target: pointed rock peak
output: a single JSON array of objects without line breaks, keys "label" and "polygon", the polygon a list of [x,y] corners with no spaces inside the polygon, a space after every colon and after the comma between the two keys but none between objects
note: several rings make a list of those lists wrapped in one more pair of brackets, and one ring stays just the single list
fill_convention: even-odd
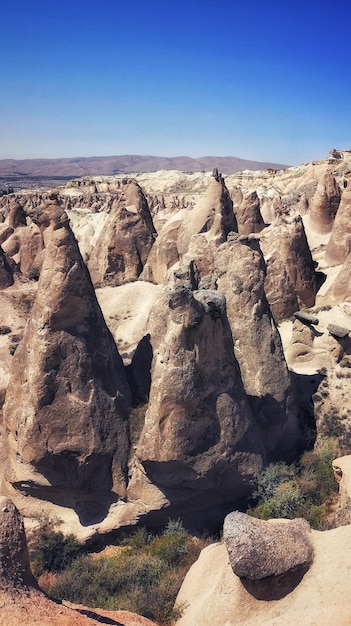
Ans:
[{"label": "pointed rock peak", "polygon": [[23,206],[16,201],[13,201],[10,205],[10,210],[8,220],[10,227],[14,229],[20,226],[26,226],[26,216]]},{"label": "pointed rock peak", "polygon": [[236,215],[238,226],[238,231],[240,234],[247,235],[251,233],[259,233],[265,226],[260,210],[260,200],[255,190],[245,195],[236,210]]},{"label": "pointed rock peak", "polygon": [[121,358],[101,312],[89,274],[80,254],[77,243],[69,226],[67,217],[54,200],[42,215],[41,221],[46,244],[44,261],[38,285],[37,295],[24,336],[14,355],[11,377],[4,407],[4,419],[8,434],[9,460],[6,477],[14,485],[26,479],[38,486],[35,497],[58,498],[62,504],[65,500],[65,490],[73,489],[85,493],[101,490],[107,493],[112,489],[121,495],[125,489],[126,469],[129,447],[127,417],[130,395]]},{"label": "pointed rock peak", "polygon": [[0,590],[16,593],[27,586],[37,587],[36,582],[31,572],[26,539],[23,522],[19,512],[11,500],[1,495],[0,500]]},{"label": "pointed rock peak", "polygon": [[119,285],[136,279],[140,276],[154,242],[155,234],[155,229],[147,201],[140,187],[136,182],[132,181],[127,184],[120,195],[114,202],[109,216],[91,254],[88,265],[94,284]]},{"label": "pointed rock peak", "polygon": [[329,232],[332,230],[333,223],[340,203],[341,195],[341,190],[334,177],[331,172],[325,172],[320,178],[318,182],[316,192],[310,204],[308,215],[314,231],[321,234]]}]

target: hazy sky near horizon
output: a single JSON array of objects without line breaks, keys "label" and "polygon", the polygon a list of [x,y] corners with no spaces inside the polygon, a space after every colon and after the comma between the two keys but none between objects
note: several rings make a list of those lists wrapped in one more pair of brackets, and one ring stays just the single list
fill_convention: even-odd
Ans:
[{"label": "hazy sky near horizon", "polygon": [[0,64],[0,158],[40,158],[134,154],[165,156],[236,156],[249,159],[293,164],[326,157],[331,148],[351,148],[351,47],[349,39],[351,8],[350,0],[340,0],[334,4],[321,0],[272,0],[265,2],[254,0],[180,0],[171,3],[152,0],[92,0],[85,2],[78,0],[3,0],[1,5]]}]

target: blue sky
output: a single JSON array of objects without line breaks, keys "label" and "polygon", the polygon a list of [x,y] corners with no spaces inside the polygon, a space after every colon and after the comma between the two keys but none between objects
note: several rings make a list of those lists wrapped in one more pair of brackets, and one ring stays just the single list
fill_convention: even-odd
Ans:
[{"label": "blue sky", "polygon": [[0,58],[0,158],[66,157],[129,154],[147,154],[163,156],[230,156],[292,164],[326,157],[331,148],[351,148],[351,46],[350,42],[351,2],[340,0],[336,3],[311,0],[259,2],[255,0],[180,0],[173,2],[150,0],[92,0],[88,2],[60,0],[3,0],[1,5]]}]

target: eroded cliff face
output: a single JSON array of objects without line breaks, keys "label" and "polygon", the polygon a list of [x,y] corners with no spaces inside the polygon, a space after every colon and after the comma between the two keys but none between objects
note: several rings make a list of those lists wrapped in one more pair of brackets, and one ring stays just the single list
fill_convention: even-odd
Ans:
[{"label": "eroded cliff face", "polygon": [[101,490],[123,495],[126,487],[126,471],[129,448],[128,427],[127,419],[130,395],[121,358],[98,305],[90,278],[65,214],[54,198],[43,205],[39,216],[45,245],[45,255],[35,300],[22,340],[13,357],[12,371],[4,407],[4,423],[8,456],[5,474],[6,482],[30,493],[63,503],[69,500],[70,491],[87,493]]}]

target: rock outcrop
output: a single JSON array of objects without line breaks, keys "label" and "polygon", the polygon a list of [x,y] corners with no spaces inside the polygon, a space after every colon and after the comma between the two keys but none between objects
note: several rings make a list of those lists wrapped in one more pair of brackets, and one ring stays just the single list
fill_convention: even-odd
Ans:
[{"label": "rock outcrop", "polygon": [[256,191],[254,191],[244,196],[235,211],[239,235],[248,235],[252,233],[259,233],[265,226],[260,210],[260,200]]},{"label": "rock outcrop", "polygon": [[325,172],[321,177],[318,182],[316,191],[309,205],[308,215],[312,229],[317,233],[322,234],[331,232],[336,214],[340,203],[341,195],[341,190],[334,177],[331,172]]},{"label": "rock outcrop", "polygon": [[7,256],[12,258],[17,265],[21,273],[26,277],[38,277],[42,263],[43,257],[42,251],[44,246],[41,232],[39,226],[30,220],[28,225],[23,205],[13,200],[10,206],[10,211],[8,217],[9,230],[8,235],[4,240],[2,246]]},{"label": "rock outcrop", "polygon": [[313,559],[313,547],[310,536],[311,530],[307,521],[303,519],[287,520],[259,520],[239,512],[232,512],[224,519],[223,536],[228,553],[230,563],[234,573],[241,579],[256,580],[280,576],[284,574],[294,573],[298,570],[307,571]]},{"label": "rock outcrop", "polygon": [[271,459],[276,454],[286,454],[288,449],[292,452],[298,440],[297,414],[292,387],[283,351],[281,340],[267,302],[264,289],[266,273],[265,263],[258,242],[254,239],[240,237],[233,234],[218,250],[215,266],[218,288],[226,295],[228,317],[233,338],[235,355],[239,364],[245,389],[249,397],[253,412],[260,429],[266,452]]},{"label": "rock outcrop", "polygon": [[146,199],[138,184],[131,182],[114,202],[108,218],[91,254],[88,265],[94,284],[118,285],[132,280],[136,280],[142,272],[155,239],[155,229]]},{"label": "rock outcrop", "polygon": [[5,254],[0,246],[0,289],[5,289],[10,286],[14,283],[13,276],[11,269]]},{"label": "rock outcrop", "polygon": [[274,317],[278,320],[290,317],[300,307],[308,308],[314,305],[317,287],[314,265],[301,217],[296,217],[290,221],[286,220],[270,227],[265,235],[260,240],[262,250],[266,260],[267,270],[267,276],[265,282],[265,292]]},{"label": "rock outcrop", "polygon": [[143,275],[144,279],[159,282],[165,282],[168,270],[179,261],[188,263],[195,262],[199,277],[209,274],[213,269],[215,252],[219,244],[225,240],[229,232],[237,230],[237,225],[233,210],[233,204],[223,179],[220,177],[212,179],[205,193],[191,210],[182,209],[169,218],[159,233],[153,249],[150,254]]},{"label": "rock outcrop", "polygon": [[336,265],[344,263],[351,251],[351,189],[347,188],[343,190],[338,211],[334,223],[331,236],[325,251],[325,262],[331,265]]},{"label": "rock outcrop", "polygon": [[[258,431],[242,384],[239,370],[234,354],[230,330],[225,309],[225,298],[220,292],[200,291],[192,292],[183,285],[171,290],[165,290],[152,314],[150,329],[153,359],[149,407],[145,417],[145,424],[136,449],[136,457],[152,483],[158,485],[173,506],[185,500],[188,513],[195,510],[208,509],[210,503],[218,505],[217,516],[222,514],[220,508],[223,503],[239,499],[250,489],[250,481],[261,468],[264,454]],[[139,494],[132,478],[128,496],[135,498]]]},{"label": "rock outcrop", "polygon": [[45,245],[45,256],[35,302],[23,338],[14,355],[11,376],[4,407],[4,423],[8,452],[6,475],[7,482],[28,493],[54,501],[75,503],[70,502],[70,494],[82,495],[94,492],[124,494],[126,483],[126,470],[129,448],[127,413],[130,400],[130,392],[126,380],[123,365],[115,344],[102,316],[87,269],[82,260],[76,241],[68,223],[67,216],[54,199],[43,204],[40,219]]},{"label": "rock outcrop", "polygon": [[351,251],[346,259],[331,288],[331,294],[335,302],[351,302]]}]

